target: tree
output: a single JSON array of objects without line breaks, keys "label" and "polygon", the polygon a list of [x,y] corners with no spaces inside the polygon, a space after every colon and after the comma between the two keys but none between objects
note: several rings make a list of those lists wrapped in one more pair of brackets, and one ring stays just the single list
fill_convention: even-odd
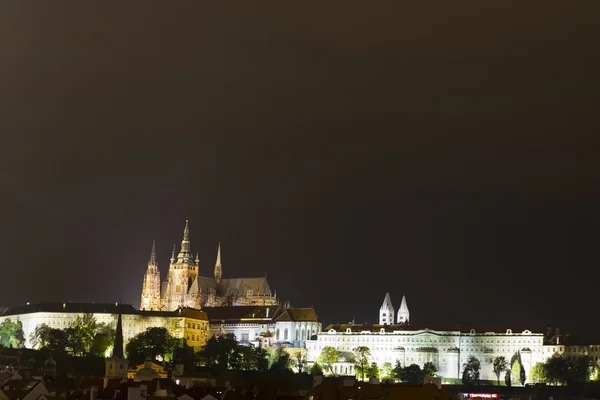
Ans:
[{"label": "tree", "polygon": [[480,369],[481,365],[479,360],[475,356],[468,356],[467,362],[463,366],[463,371],[462,378],[463,384],[467,385],[471,385],[479,383]]},{"label": "tree", "polygon": [[494,358],[492,362],[493,366],[493,371],[497,378],[497,385],[500,386],[500,376],[503,372],[507,370],[508,366],[507,359],[503,356],[498,356]]},{"label": "tree", "polygon": [[173,351],[178,341],[172,337],[166,328],[158,327],[152,327],[135,336],[127,343],[126,348],[127,357],[131,362],[138,363],[142,363],[147,356],[154,360],[159,356],[168,362],[172,357]]},{"label": "tree", "polygon": [[385,362],[382,366],[380,373],[382,379],[393,379],[394,375],[393,374],[393,367],[391,363],[389,362]]},{"label": "tree", "polygon": [[511,366],[511,386],[517,386],[520,384],[521,366],[518,360],[514,360]]},{"label": "tree", "polygon": [[329,346],[325,346],[322,350],[317,360],[318,363],[323,366],[324,370],[330,374],[334,373],[333,372],[333,364],[338,361],[339,355],[337,351],[334,347]]},{"label": "tree", "polygon": [[291,361],[290,358],[290,354],[282,347],[278,347],[275,352],[274,361],[270,369],[274,371],[284,371],[289,369]]},{"label": "tree", "polygon": [[64,353],[67,346],[67,337],[65,331],[57,329],[51,328],[47,336],[47,343],[46,348],[54,354],[60,353]]},{"label": "tree", "polygon": [[397,378],[401,381],[410,384],[420,385],[423,384],[423,372],[419,365],[415,364],[412,364],[406,367],[402,368],[399,362],[398,362],[395,369],[395,373]]},{"label": "tree", "polygon": [[115,326],[112,324],[98,323],[96,326],[89,353],[97,356],[104,357],[110,348],[114,347],[114,342],[116,334]]},{"label": "tree", "polygon": [[306,353],[304,349],[295,352],[294,355],[293,363],[298,373],[302,373],[305,369],[307,360],[306,359]]},{"label": "tree", "polygon": [[21,321],[17,319],[14,323],[10,318],[6,318],[0,325],[0,344],[5,347],[19,348],[24,346],[25,342],[25,338],[23,330]]},{"label": "tree", "polygon": [[380,374],[379,368],[377,363],[376,362],[372,362],[369,367],[367,373],[367,377],[370,378],[379,378]]},{"label": "tree", "polygon": [[432,378],[436,376],[438,371],[434,364],[431,362],[427,362],[424,364],[423,371],[423,377],[426,378]]},{"label": "tree", "polygon": [[537,362],[531,369],[529,374],[531,378],[533,383],[542,383],[546,381],[545,371],[544,364],[541,362]]},{"label": "tree", "polygon": [[231,367],[231,361],[233,361],[233,365],[234,367],[238,366],[239,360],[238,362],[239,345],[235,336],[236,335],[230,333],[222,336],[214,336],[209,339],[200,353],[201,356],[204,360],[206,366],[219,368],[221,370],[226,370]]},{"label": "tree", "polygon": [[32,346],[32,348],[43,348],[47,346],[50,332],[52,329],[46,324],[38,324],[35,329],[30,335],[29,339]]},{"label": "tree", "polygon": [[369,347],[361,346],[354,349],[354,353],[355,357],[354,365],[356,373],[364,380],[364,379],[368,372],[369,366],[369,360],[371,355]]},{"label": "tree", "polygon": [[544,365],[544,373],[548,382],[554,385],[559,384],[566,384],[569,379],[569,375],[570,363],[564,358],[556,354],[548,359]]},{"label": "tree", "polygon": [[507,387],[511,387],[512,385],[511,369],[507,369],[505,375],[505,384]]},{"label": "tree", "polygon": [[309,374],[313,376],[318,375],[323,375],[323,371],[319,364],[316,361],[309,369]]}]

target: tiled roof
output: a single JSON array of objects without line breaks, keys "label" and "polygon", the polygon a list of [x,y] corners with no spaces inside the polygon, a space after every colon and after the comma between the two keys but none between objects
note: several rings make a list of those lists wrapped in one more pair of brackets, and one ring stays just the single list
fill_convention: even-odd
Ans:
[{"label": "tiled roof", "polygon": [[282,312],[276,319],[278,321],[307,321],[318,322],[318,317],[316,313],[313,308],[291,308],[293,309],[288,309]]},{"label": "tiled roof", "polygon": [[249,289],[256,294],[271,296],[271,291],[266,277],[261,277],[259,278],[242,278],[222,279],[219,285],[222,295],[226,296],[233,295],[245,295]]},{"label": "tiled roof", "polygon": [[1,391],[11,400],[15,399],[15,400],[24,398],[32,389],[38,385],[43,385],[42,381],[36,380],[9,380],[2,384]]},{"label": "tiled roof", "polygon": [[[229,306],[225,307],[206,307],[202,309],[208,314],[209,320],[213,323],[218,323],[222,321],[237,321],[243,319],[265,319],[270,320],[277,310],[278,306]],[[270,315],[267,318],[267,308]]]}]

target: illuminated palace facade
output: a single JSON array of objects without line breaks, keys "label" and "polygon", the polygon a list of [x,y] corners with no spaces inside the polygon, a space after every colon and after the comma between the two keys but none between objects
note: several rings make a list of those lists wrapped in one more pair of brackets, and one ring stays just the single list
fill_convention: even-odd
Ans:
[{"label": "illuminated palace facade", "polygon": [[[446,327],[420,326],[410,323],[409,313],[406,298],[402,299],[401,305],[395,319],[394,310],[389,294],[387,294],[379,311],[379,324],[331,324],[306,343],[309,364],[315,363],[324,347],[330,346],[335,348],[339,355],[338,361],[333,365],[334,373],[342,375],[354,375],[353,350],[360,346],[369,347],[371,354],[371,360],[381,366],[388,361],[393,367],[398,361],[403,366],[414,364],[423,367],[426,362],[432,362],[438,370],[438,376],[449,378],[461,378],[463,367],[470,355],[477,357],[481,363],[480,379],[496,380],[492,367],[492,360],[497,356],[504,356],[509,363],[514,354],[519,351],[525,369],[529,375],[530,368],[538,362],[542,362],[555,353],[568,355],[570,350],[561,342],[559,332],[553,335],[543,331],[532,331],[526,328],[506,327],[468,327],[452,326]],[[599,350],[596,355],[589,353],[592,357],[600,355],[600,346],[586,346],[587,349]]]},{"label": "illuminated palace facade", "polygon": [[162,282],[156,256],[155,245],[153,245],[147,269],[144,277],[141,298],[140,310],[152,310],[173,311],[183,307],[198,309],[203,307],[244,306],[259,305],[274,306],[278,303],[276,296],[272,293],[266,277],[242,278],[222,278],[221,251],[219,243],[216,260],[212,276],[201,276],[198,255],[194,258],[191,251],[189,223],[186,221],[179,253],[175,256],[175,245],[170,261],[168,274]]}]

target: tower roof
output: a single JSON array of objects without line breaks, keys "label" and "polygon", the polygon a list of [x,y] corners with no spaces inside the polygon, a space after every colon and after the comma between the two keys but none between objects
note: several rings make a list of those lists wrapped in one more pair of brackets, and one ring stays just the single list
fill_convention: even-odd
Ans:
[{"label": "tower roof", "polygon": [[183,237],[181,244],[181,248],[180,252],[177,257],[178,262],[182,262],[193,263],[193,257],[190,251],[189,228],[189,221],[187,218],[184,230]]},{"label": "tower roof", "polygon": [[384,299],[381,309],[393,309],[393,307],[391,299],[389,292],[387,292]]},{"label": "tower roof", "polygon": [[406,297],[407,296],[403,295],[400,307],[400,310],[408,310],[407,304]]},{"label": "tower roof", "polygon": [[148,265],[157,265],[156,257],[155,241],[154,239],[153,243],[150,257]]},{"label": "tower roof", "polygon": [[113,349],[112,356],[117,357],[124,358],[123,348],[124,346],[123,341],[122,318],[121,314],[119,312],[116,329]]}]

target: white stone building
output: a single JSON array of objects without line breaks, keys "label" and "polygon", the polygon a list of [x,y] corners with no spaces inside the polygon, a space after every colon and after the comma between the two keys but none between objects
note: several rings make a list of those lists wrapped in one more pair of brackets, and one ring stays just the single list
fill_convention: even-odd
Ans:
[{"label": "white stone building", "polygon": [[408,309],[404,297],[397,317],[408,322],[399,324],[388,324],[393,317],[390,297],[387,293],[379,314],[381,324],[334,324],[329,326],[321,333],[317,334],[316,338],[306,341],[309,365],[314,363],[325,346],[334,347],[340,355],[338,362],[333,366],[336,374],[354,374],[353,350],[360,346],[369,347],[371,354],[371,359],[381,367],[386,361],[394,365],[398,362],[403,366],[416,364],[422,367],[427,362],[431,362],[437,367],[439,376],[449,378],[461,378],[463,365],[472,354],[481,361],[480,379],[496,380],[492,367],[492,359],[497,356],[504,356],[509,362],[516,352],[520,352],[523,365],[527,371],[537,362],[545,360],[548,355],[544,348],[544,333],[538,333],[524,328],[506,327],[501,328],[471,327],[449,327],[417,326],[408,323],[409,318]]}]

